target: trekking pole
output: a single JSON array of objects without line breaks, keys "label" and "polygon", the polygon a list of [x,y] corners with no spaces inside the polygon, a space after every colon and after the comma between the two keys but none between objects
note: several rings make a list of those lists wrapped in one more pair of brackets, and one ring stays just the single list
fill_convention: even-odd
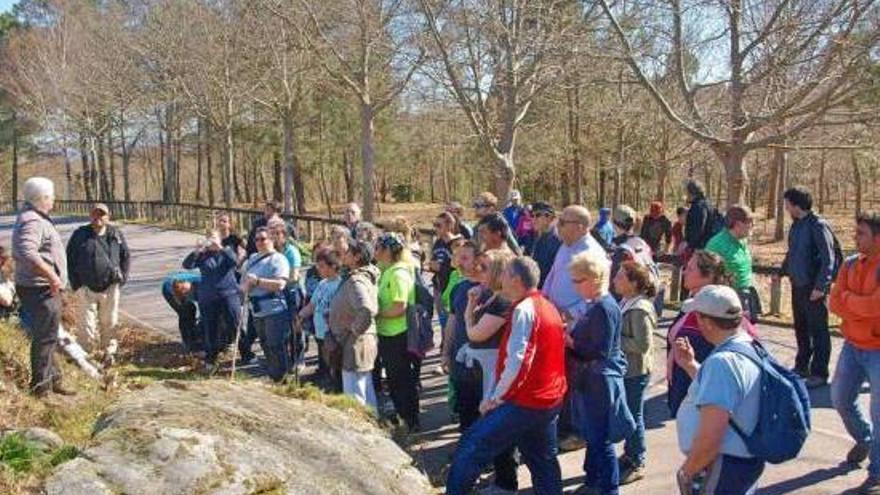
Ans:
[{"label": "trekking pole", "polygon": [[242,332],[246,331],[246,326],[247,306],[248,296],[247,292],[242,292],[242,302],[240,310],[240,316],[234,342],[232,363],[231,368],[231,372],[229,380],[230,382],[234,381],[235,377],[238,352],[240,337]]},{"label": "trekking pole", "polygon": [[296,338],[297,334],[301,331],[301,327],[300,320],[295,317],[293,327],[294,337],[294,345],[297,346],[296,349],[293,365],[294,377],[294,386],[298,389],[300,384],[299,377],[299,363],[297,363],[301,351],[303,354],[303,362],[305,357],[304,355],[305,339],[305,335],[303,338],[302,344],[303,349],[301,349],[296,345],[301,342]]}]

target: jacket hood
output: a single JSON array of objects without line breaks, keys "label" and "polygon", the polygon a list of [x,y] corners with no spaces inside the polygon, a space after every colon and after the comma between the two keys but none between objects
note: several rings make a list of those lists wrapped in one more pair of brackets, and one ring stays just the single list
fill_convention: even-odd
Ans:
[{"label": "jacket hood", "polygon": [[380,270],[374,264],[370,264],[355,269],[350,272],[350,278],[358,278],[363,279],[373,284],[377,284],[380,277]]}]

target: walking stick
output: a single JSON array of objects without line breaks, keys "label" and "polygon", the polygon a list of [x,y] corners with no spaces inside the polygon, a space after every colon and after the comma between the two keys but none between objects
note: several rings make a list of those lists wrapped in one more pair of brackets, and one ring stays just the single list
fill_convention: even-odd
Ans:
[{"label": "walking stick", "polygon": [[234,342],[232,363],[231,368],[231,372],[229,380],[230,382],[234,381],[235,377],[238,352],[240,337],[242,332],[246,331],[246,322],[247,310],[248,292],[242,292],[242,304],[240,310],[240,316]]},{"label": "walking stick", "polygon": [[[296,336],[297,332],[301,330],[300,320],[296,316],[293,319],[293,331],[294,347],[296,350],[295,355],[293,359],[294,383],[295,388],[299,389],[299,366],[297,362],[301,349],[296,348],[296,344],[299,342]],[[304,350],[302,350],[303,354],[303,361],[304,359]],[[303,339],[303,348],[305,343]]]}]

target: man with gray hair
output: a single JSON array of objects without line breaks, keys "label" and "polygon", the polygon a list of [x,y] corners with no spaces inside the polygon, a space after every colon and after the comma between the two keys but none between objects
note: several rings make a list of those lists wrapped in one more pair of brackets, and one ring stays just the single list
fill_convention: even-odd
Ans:
[{"label": "man with gray hair", "polygon": [[15,275],[16,290],[19,296],[30,327],[31,347],[30,355],[31,367],[31,393],[39,397],[45,397],[50,391],[68,396],[73,394],[61,385],[61,370],[54,361],[54,352],[58,343],[58,332],[61,321],[62,304],[61,293],[67,281],[67,267],[64,246],[49,214],[54,205],[54,185],[48,178],[32,177],[26,181],[23,188],[25,203],[15,222],[12,238],[13,256],[16,262]]},{"label": "man with gray hair", "polygon": [[558,311],[537,289],[541,271],[535,261],[527,257],[516,257],[508,264],[501,276],[503,296],[514,303],[508,321],[502,326],[495,386],[480,406],[482,417],[466,431],[457,450],[448,476],[446,490],[447,495],[464,495],[469,493],[484,467],[501,453],[515,446],[519,449],[530,471],[535,494],[562,494],[561,474],[557,456],[556,426],[560,408],[567,388],[564,353],[564,325]]}]

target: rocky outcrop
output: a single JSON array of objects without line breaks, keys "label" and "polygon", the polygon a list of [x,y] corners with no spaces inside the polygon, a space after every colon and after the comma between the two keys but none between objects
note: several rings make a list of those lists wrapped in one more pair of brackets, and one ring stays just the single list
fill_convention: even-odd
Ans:
[{"label": "rocky outcrop", "polygon": [[264,386],[253,383],[233,384],[224,381],[166,382],[156,384],[123,399],[100,418],[96,426],[93,446],[85,450],[80,457],[60,466],[47,481],[45,487],[48,495],[95,495],[123,493],[132,495],[229,494],[367,495],[417,495],[434,493],[428,481],[412,464],[411,458],[377,427],[353,415],[315,403],[278,396]]}]

